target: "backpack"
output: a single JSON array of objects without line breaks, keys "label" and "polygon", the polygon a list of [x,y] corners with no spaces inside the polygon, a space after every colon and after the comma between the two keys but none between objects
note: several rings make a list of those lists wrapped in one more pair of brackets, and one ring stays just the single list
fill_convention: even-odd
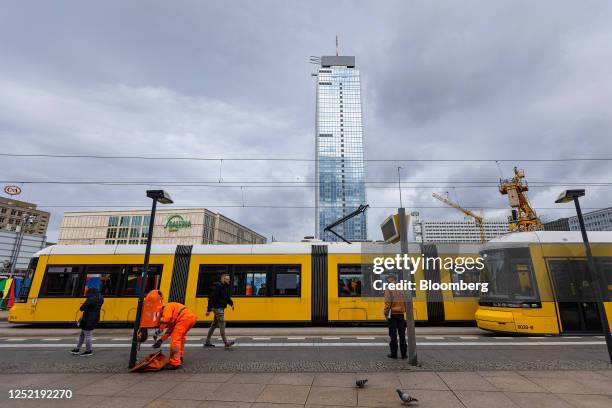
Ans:
[{"label": "backpack", "polygon": [[169,358],[164,355],[161,350],[146,357],[142,360],[137,363],[129,372],[153,372],[162,370],[169,362]]},{"label": "backpack", "polygon": [[157,290],[153,290],[148,293],[144,299],[140,328],[155,328],[159,326],[161,317],[161,311],[163,304],[163,299],[161,291]]}]

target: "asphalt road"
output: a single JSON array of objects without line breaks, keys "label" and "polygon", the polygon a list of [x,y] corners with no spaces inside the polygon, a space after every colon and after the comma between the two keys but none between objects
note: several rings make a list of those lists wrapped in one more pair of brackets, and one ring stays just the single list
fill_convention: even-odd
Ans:
[{"label": "asphalt road", "polygon": [[[460,335],[439,333],[416,336],[420,367],[411,367],[406,361],[387,359],[388,340],[378,328],[374,334],[364,334],[362,329],[351,333],[350,328],[344,328],[341,333],[328,333],[324,335],[312,335],[313,331],[290,335],[281,335],[269,330],[270,335],[232,336],[236,341],[236,346],[226,351],[220,343],[215,349],[203,349],[201,334],[189,335],[187,343],[184,371],[189,372],[328,372],[414,370],[456,370],[601,369],[610,368],[603,336],[539,337],[520,337],[480,335]],[[96,331],[94,346],[95,355],[91,357],[71,356],[68,351],[75,346],[76,337],[51,330],[46,337],[44,329],[38,329],[35,335],[16,337],[12,331],[10,336],[0,330],[0,372],[8,373],[79,372],[125,372],[130,348],[129,331],[112,332]],[[153,351],[150,341],[142,345],[139,356],[144,356]]]}]

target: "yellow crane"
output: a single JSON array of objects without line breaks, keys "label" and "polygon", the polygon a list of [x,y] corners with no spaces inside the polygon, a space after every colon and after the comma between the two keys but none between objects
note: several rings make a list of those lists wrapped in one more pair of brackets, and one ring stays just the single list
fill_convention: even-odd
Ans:
[{"label": "yellow crane", "polygon": [[462,212],[466,215],[474,219],[479,227],[480,235],[481,242],[486,242],[485,230],[483,222],[483,215],[475,213],[472,211],[463,208],[449,199],[441,195],[434,192],[432,195],[435,198],[451,207],[456,209]]},{"label": "yellow crane", "polygon": [[512,178],[508,179],[500,179],[499,190],[502,195],[508,195],[509,203],[512,208],[512,214],[509,218],[509,230],[513,232],[518,231],[533,231],[542,229],[542,223],[529,203],[526,193],[529,189],[525,177],[524,170],[520,170],[514,166],[514,173]]}]

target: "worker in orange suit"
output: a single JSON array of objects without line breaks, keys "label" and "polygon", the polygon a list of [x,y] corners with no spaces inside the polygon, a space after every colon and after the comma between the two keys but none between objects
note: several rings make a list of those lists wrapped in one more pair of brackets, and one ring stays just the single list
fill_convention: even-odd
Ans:
[{"label": "worker in orange suit", "polygon": [[166,332],[154,343],[153,348],[160,348],[162,343],[170,336],[170,356],[169,363],[164,369],[177,369],[182,366],[183,360],[184,350],[187,332],[195,325],[197,318],[195,313],[182,304],[174,302],[164,304],[162,311],[159,329]]}]

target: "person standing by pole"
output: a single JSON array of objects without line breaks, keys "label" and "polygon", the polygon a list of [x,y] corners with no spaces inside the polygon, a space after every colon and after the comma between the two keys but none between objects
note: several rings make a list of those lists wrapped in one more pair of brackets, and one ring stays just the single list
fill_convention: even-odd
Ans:
[{"label": "person standing by pole", "polygon": [[[399,338],[399,347],[402,359],[407,359],[406,322],[404,315],[406,311],[405,304],[405,297],[402,290],[396,290],[386,289],[384,295],[385,302],[384,313],[388,323],[390,342],[390,353],[386,356],[393,359],[398,359],[398,336]],[[389,275],[386,281],[390,284],[395,284],[397,281],[395,275]]]}]

